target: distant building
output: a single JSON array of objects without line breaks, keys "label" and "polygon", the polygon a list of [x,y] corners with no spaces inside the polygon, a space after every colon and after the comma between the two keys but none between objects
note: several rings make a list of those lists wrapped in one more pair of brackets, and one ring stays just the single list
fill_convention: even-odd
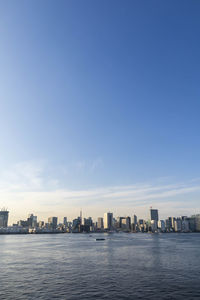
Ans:
[{"label": "distant building", "polygon": [[67,226],[67,217],[64,217],[63,220],[63,225]]},{"label": "distant building", "polygon": [[80,228],[82,220],[81,221],[81,217],[79,217],[75,219],[72,221],[72,232],[80,232]]},{"label": "distant building", "polygon": [[181,218],[176,218],[176,220],[174,222],[174,231],[177,232],[181,232],[182,228],[182,223]]},{"label": "distant building", "polygon": [[125,217],[118,217],[117,220],[117,226],[115,227],[120,228],[124,227],[123,226],[123,220],[125,220]]},{"label": "distant building", "polygon": [[189,225],[189,231],[190,231],[194,232],[195,230],[195,219],[193,215],[192,217],[188,217],[186,220],[188,221]]},{"label": "distant building", "polygon": [[156,231],[158,227],[158,222],[159,218],[158,215],[158,211],[159,210],[150,208],[150,212],[151,224],[152,231]]},{"label": "distant building", "polygon": [[39,221],[39,225],[38,223],[39,228],[40,228],[44,227],[44,221]]},{"label": "distant building", "polygon": [[58,218],[56,217],[49,217],[48,220],[48,224],[50,228],[55,229],[57,228],[57,222]]},{"label": "distant building", "polygon": [[153,232],[157,231],[158,225],[158,221],[154,220],[151,220],[151,225],[150,225],[152,233]]},{"label": "distant building", "polygon": [[8,219],[9,211],[8,211],[4,209],[3,208],[0,212],[0,227],[7,227],[8,225]]},{"label": "distant building", "polygon": [[21,227],[28,227],[28,222],[24,220],[21,220],[17,222],[17,225]]},{"label": "distant building", "polygon": [[82,224],[90,227],[91,226],[92,227],[93,226],[93,222],[91,217],[87,217],[89,218],[84,218],[84,224]]},{"label": "distant building", "polygon": [[158,214],[158,210],[156,209],[152,209],[151,207],[150,212],[150,217],[151,221],[157,221],[157,223],[159,219]]},{"label": "distant building", "polygon": [[166,229],[165,226],[165,221],[164,220],[160,220],[159,222],[158,220],[158,227],[163,233]]},{"label": "distant building", "polygon": [[198,215],[193,215],[192,218],[194,223],[194,227],[195,231],[200,232],[200,214],[196,214]]},{"label": "distant building", "polygon": [[143,225],[144,224],[144,220],[143,219],[139,219],[138,221],[138,225]]},{"label": "distant building", "polygon": [[106,229],[111,230],[113,226],[113,213],[107,212],[109,213],[104,213],[104,229]]},{"label": "distant building", "polygon": [[136,226],[137,222],[137,216],[135,214],[133,217],[133,224],[135,224]]},{"label": "distant building", "polygon": [[187,219],[185,218],[186,219],[182,219],[182,231],[185,232],[189,232],[189,223]]},{"label": "distant building", "polygon": [[103,229],[103,218],[99,217],[97,221],[97,228],[99,229]]},{"label": "distant building", "polygon": [[131,228],[131,218],[129,217],[124,217],[126,218],[122,218],[121,221],[121,228],[124,230],[129,231]]},{"label": "distant building", "polygon": [[37,216],[32,215],[34,214],[29,214],[28,219],[27,217],[27,221],[28,227],[32,227],[33,228],[37,227]]}]

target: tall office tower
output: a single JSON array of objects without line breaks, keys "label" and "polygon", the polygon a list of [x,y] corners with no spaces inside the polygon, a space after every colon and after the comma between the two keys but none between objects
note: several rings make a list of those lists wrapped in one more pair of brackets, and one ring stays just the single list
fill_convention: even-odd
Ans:
[{"label": "tall office tower", "polygon": [[136,226],[137,222],[137,216],[135,214],[133,218],[133,222]]},{"label": "tall office tower", "polygon": [[40,228],[44,227],[44,221],[39,221],[39,224],[38,224]]},{"label": "tall office tower", "polygon": [[166,229],[165,224],[165,221],[164,220],[160,220],[159,222],[158,220],[158,227],[163,233]]},{"label": "tall office tower", "polygon": [[8,225],[8,219],[9,211],[7,211],[7,210],[3,208],[0,212],[0,227],[7,227]]},{"label": "tall office tower", "polygon": [[199,232],[200,232],[200,214],[196,214],[198,215],[193,215],[191,219],[195,220],[194,221],[194,231]]},{"label": "tall office tower", "polygon": [[158,211],[159,210],[155,209],[150,208],[150,212],[151,224],[151,228],[152,232],[156,231],[158,227],[158,218],[159,220],[158,215]]},{"label": "tall office tower", "polygon": [[91,226],[93,225],[93,222],[91,217],[87,217],[89,218],[84,218],[84,220],[82,221],[84,221],[82,225]]},{"label": "tall office tower", "polygon": [[108,230],[112,229],[113,225],[113,213],[107,212],[109,213],[104,213],[104,229],[108,229]]},{"label": "tall office tower", "polygon": [[182,231],[185,232],[189,232],[189,223],[187,219],[185,217],[182,221]]},{"label": "tall office tower", "polygon": [[175,219],[174,222],[172,217],[170,217],[168,218],[169,222],[168,222],[170,230],[173,229],[174,231],[175,224],[174,223]]},{"label": "tall office tower", "polygon": [[48,219],[48,223],[49,225],[52,229],[56,229],[57,227],[57,217],[49,217]]},{"label": "tall office tower", "polygon": [[65,225],[66,227],[67,223],[67,217],[64,217],[63,220],[63,225]]},{"label": "tall office tower", "polygon": [[174,231],[175,225],[175,223],[176,219],[177,218],[173,217],[171,219],[171,227]]},{"label": "tall office tower", "polygon": [[29,214],[28,218],[27,219],[27,223],[29,227],[37,227],[37,216],[32,215],[34,214]]},{"label": "tall office tower", "polygon": [[180,232],[182,228],[182,223],[181,218],[176,218],[175,222],[174,223],[174,231],[176,232]]},{"label": "tall office tower", "polygon": [[159,210],[155,209],[150,208],[150,215],[151,221],[157,221],[157,223],[159,218],[158,217],[158,211]]},{"label": "tall office tower", "polygon": [[97,221],[97,227],[98,229],[102,229],[103,227],[103,218],[99,217]]},{"label": "tall office tower", "polygon": [[129,217],[124,217],[126,218],[122,218],[121,223],[121,228],[125,230],[130,230],[131,228],[131,218]]}]

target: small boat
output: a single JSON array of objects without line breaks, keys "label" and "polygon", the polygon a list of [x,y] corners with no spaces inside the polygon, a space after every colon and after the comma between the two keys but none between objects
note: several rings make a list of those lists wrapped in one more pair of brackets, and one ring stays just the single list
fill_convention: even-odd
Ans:
[{"label": "small boat", "polygon": [[96,238],[96,241],[102,241],[106,239],[103,238]]}]

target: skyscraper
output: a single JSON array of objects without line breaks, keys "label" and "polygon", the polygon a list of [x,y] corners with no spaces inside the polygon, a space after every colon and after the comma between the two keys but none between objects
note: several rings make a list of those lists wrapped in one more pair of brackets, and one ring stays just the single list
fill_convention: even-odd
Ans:
[{"label": "skyscraper", "polygon": [[56,229],[57,225],[57,217],[49,217],[48,219],[48,223],[49,225],[52,229]]},{"label": "skyscraper", "polygon": [[113,223],[113,213],[107,212],[109,213],[104,213],[104,229],[108,229],[108,230],[112,229]]},{"label": "skyscraper", "polygon": [[34,214],[29,214],[27,221],[29,227],[36,227],[37,225],[37,216],[32,215]]},{"label": "skyscraper", "polygon": [[157,230],[158,226],[158,218],[159,220],[158,215],[158,211],[159,210],[150,208],[150,212],[151,224],[151,228],[152,232],[155,232]]},{"label": "skyscraper", "polygon": [[8,211],[4,209],[3,208],[0,212],[0,227],[7,227],[8,225],[8,219],[9,211]]},{"label": "skyscraper", "polygon": [[137,216],[135,214],[133,217],[133,222],[136,226],[137,222]]},{"label": "skyscraper", "polygon": [[130,230],[131,228],[131,218],[129,217],[124,217],[126,218],[122,218],[121,223],[121,228],[125,230]]},{"label": "skyscraper", "polygon": [[151,221],[157,221],[157,223],[159,218],[158,217],[158,211],[159,210],[155,209],[150,208],[150,215]]},{"label": "skyscraper", "polygon": [[99,217],[97,221],[97,227],[98,229],[102,229],[103,227],[103,218]]}]

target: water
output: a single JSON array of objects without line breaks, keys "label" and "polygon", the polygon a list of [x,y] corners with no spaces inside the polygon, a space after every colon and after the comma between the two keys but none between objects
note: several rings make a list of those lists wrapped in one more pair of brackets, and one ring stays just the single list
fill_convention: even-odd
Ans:
[{"label": "water", "polygon": [[[77,299],[192,299],[200,299],[200,234],[125,234],[94,234],[90,235],[86,234],[28,235],[0,235],[0,299],[12,300],[23,299],[64,299],[68,300]],[[106,241],[95,241],[100,237],[105,237]]]}]

